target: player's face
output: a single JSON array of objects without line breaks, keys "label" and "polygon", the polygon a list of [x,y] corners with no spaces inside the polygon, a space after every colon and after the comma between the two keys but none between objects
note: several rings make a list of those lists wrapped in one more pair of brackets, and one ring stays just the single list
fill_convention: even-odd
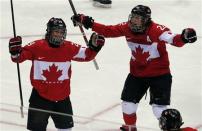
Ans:
[{"label": "player's face", "polygon": [[130,23],[131,25],[142,26],[143,22],[143,17],[139,15],[138,15],[134,14],[136,15],[131,15],[130,18]]},{"label": "player's face", "polygon": [[60,29],[55,29],[57,30],[53,30],[51,33],[52,37],[61,38],[65,37],[64,36],[64,32],[65,34],[64,30]]},{"label": "player's face", "polygon": [[134,32],[137,33],[143,33],[145,29],[145,20],[143,16],[136,14],[130,14],[129,17],[129,21],[128,19],[130,29]]},{"label": "player's face", "polygon": [[53,29],[50,34],[50,36],[49,40],[50,38],[49,42],[54,45],[58,45],[57,46],[62,44],[66,36],[66,31],[63,29]]}]

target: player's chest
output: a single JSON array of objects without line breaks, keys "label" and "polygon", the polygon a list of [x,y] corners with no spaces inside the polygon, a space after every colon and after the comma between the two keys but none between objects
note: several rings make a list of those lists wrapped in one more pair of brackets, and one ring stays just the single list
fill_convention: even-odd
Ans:
[{"label": "player's chest", "polygon": [[140,44],[151,45],[152,43],[152,41],[149,35],[135,35],[131,36],[126,36],[126,41],[130,43],[136,43]]},{"label": "player's chest", "polygon": [[66,49],[53,49],[47,48],[49,49],[40,49],[34,53],[34,58],[35,60],[44,61],[56,62],[56,61],[60,62],[65,61],[71,61],[71,53]]}]

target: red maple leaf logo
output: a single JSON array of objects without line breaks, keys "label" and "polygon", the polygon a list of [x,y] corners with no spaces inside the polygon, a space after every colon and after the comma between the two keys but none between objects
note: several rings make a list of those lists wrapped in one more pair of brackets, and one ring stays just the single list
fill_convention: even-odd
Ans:
[{"label": "red maple leaf logo", "polygon": [[149,52],[143,52],[143,48],[140,47],[140,44],[137,49],[136,47],[136,51],[137,52],[133,51],[132,54],[135,58],[135,60],[138,64],[142,65],[146,65],[147,63],[147,59],[150,55]]},{"label": "red maple leaf logo", "polygon": [[48,70],[43,70],[42,76],[43,75],[46,79],[46,81],[53,82],[59,81],[58,80],[58,79],[62,74],[62,70],[58,70],[58,69],[57,65],[56,67],[54,63],[52,66],[49,66],[49,70],[47,69]]}]

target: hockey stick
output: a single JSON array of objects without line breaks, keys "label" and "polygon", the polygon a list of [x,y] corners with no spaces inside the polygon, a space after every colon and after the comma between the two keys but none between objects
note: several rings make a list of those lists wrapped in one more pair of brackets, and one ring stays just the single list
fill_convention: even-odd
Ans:
[{"label": "hockey stick", "polygon": [[[17,61],[17,65],[18,79],[19,86],[20,96],[21,106],[20,107],[21,113],[21,117],[24,118],[23,109],[23,98],[22,93],[21,82],[20,73],[20,69],[18,59]],[[14,1],[10,0],[11,8],[12,17],[13,31],[14,37],[16,37],[15,22],[14,17],[13,2]]]},{"label": "hockey stick", "polygon": [[[86,45],[88,45],[88,41],[85,33],[82,26],[80,24],[79,26],[80,30],[85,41]],[[69,3],[71,7],[74,14],[75,15],[77,15],[77,13],[73,4],[72,0],[69,0]],[[95,66],[95,67],[98,71],[99,67],[97,63],[96,59],[94,59],[93,62]]]}]

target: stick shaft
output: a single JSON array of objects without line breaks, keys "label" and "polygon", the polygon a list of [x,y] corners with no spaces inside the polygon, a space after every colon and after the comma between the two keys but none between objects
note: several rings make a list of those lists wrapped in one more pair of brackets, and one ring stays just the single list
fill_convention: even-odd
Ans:
[{"label": "stick shaft", "polygon": [[[21,108],[20,106],[21,114],[22,119],[24,117],[23,110],[23,99],[22,90],[21,83],[20,70],[19,63],[17,59],[17,70],[18,76],[19,90],[20,94]],[[14,17],[13,2],[14,1],[10,0],[11,8],[12,17],[13,31],[14,37],[16,37],[15,21]]]},{"label": "stick shaft", "polygon": [[[79,27],[83,37],[86,44],[87,46],[88,44],[88,40],[84,31],[83,27],[80,25],[79,26]],[[72,0],[69,0],[69,3],[71,7],[74,14],[75,15],[77,15],[77,13],[73,3]],[[98,64],[95,58],[93,61],[94,64],[96,69],[98,70],[99,68]]]}]

